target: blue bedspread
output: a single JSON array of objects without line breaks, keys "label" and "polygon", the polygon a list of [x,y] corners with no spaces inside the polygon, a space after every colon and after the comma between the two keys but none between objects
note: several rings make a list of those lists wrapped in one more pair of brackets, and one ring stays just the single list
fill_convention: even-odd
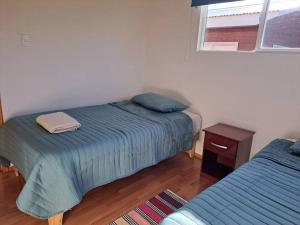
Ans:
[{"label": "blue bedspread", "polygon": [[254,159],[196,197],[192,201],[176,212],[165,219],[161,224],[164,225],[205,225],[246,225],[250,224],[257,225],[263,224],[276,225],[300,225],[300,157],[291,155],[289,148],[293,143],[286,140],[275,140],[254,157]]},{"label": "blue bedspread", "polygon": [[35,123],[35,118],[40,114],[19,117],[8,121],[0,132],[0,156],[2,156],[0,163],[6,164],[10,161],[19,169],[26,181],[25,185],[17,200],[17,205],[20,210],[34,217],[44,219],[59,213],[67,211],[80,202],[85,193],[96,187],[130,175],[142,169],[155,164],[180,152],[191,148],[193,137],[193,127],[191,119],[183,113],[169,113],[165,114],[151,111],[127,101],[110,104],[73,109],[63,111],[79,121],[82,126],[78,131],[59,134],[50,134]]}]

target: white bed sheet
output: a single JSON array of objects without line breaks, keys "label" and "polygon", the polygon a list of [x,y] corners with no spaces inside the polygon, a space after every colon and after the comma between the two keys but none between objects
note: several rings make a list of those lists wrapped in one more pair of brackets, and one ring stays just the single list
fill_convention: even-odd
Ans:
[{"label": "white bed sheet", "polygon": [[189,116],[192,120],[193,124],[193,127],[194,135],[198,133],[198,131],[199,133],[202,127],[202,121],[201,116],[195,113],[193,113],[187,110],[186,110],[182,112]]}]

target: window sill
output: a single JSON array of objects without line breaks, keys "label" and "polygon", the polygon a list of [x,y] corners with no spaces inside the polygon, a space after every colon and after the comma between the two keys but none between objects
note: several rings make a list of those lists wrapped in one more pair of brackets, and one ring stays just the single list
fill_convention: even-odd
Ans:
[{"label": "window sill", "polygon": [[300,49],[296,48],[298,49],[275,49],[261,48],[263,49],[258,49],[253,52],[264,53],[278,53],[293,54],[298,53],[298,54],[300,53]]},{"label": "window sill", "polygon": [[289,49],[291,50],[283,49],[261,49],[250,51],[239,51],[221,50],[207,50],[201,49],[196,52],[201,53],[236,53],[246,54],[261,53],[278,54],[298,54],[300,53],[300,49]]}]

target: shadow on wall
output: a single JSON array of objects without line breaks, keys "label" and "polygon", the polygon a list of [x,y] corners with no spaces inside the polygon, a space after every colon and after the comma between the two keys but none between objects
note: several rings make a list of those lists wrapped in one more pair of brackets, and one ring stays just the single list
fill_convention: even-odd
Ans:
[{"label": "shadow on wall", "polygon": [[197,109],[193,108],[193,103],[191,102],[184,96],[180,93],[173,90],[165,89],[161,89],[156,87],[150,86],[149,86],[145,88],[145,92],[152,92],[164,95],[168,97],[170,97],[187,105],[190,106],[189,111],[190,111],[197,114],[201,116],[201,120],[202,118],[201,111],[200,113]]},{"label": "shadow on wall", "polygon": [[[64,90],[58,91],[53,94],[48,96],[44,96],[43,98],[34,98],[29,105],[26,103],[30,101],[25,98],[32,98],[32,96],[25,96],[23,100],[25,103],[21,106],[28,110],[22,110],[11,113],[9,113],[9,117],[4,117],[4,121],[20,116],[39,113],[47,113],[61,111],[74,108],[83,107],[106,104],[111,102],[124,100],[132,98],[132,94],[125,93],[124,96],[118,95],[117,94],[112,98],[107,94],[106,96],[102,96],[95,92],[87,93],[83,91],[78,91],[70,93]],[[3,114],[1,112],[1,105],[0,105],[0,127],[1,125],[1,118]],[[5,109],[4,101],[3,103],[3,109]],[[98,95],[98,99],[94,97]],[[137,92],[133,93],[137,95]],[[0,104],[1,104],[1,99],[0,100]]]}]

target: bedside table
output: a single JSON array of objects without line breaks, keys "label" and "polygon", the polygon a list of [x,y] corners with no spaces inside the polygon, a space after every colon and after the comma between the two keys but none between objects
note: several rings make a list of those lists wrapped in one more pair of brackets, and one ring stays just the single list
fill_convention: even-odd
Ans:
[{"label": "bedside table", "polygon": [[255,132],[243,129],[220,123],[211,127],[204,129],[205,133],[203,152],[201,173],[207,174],[216,178],[221,179],[223,178],[243,164],[249,160],[250,153],[251,149],[253,136]]}]

